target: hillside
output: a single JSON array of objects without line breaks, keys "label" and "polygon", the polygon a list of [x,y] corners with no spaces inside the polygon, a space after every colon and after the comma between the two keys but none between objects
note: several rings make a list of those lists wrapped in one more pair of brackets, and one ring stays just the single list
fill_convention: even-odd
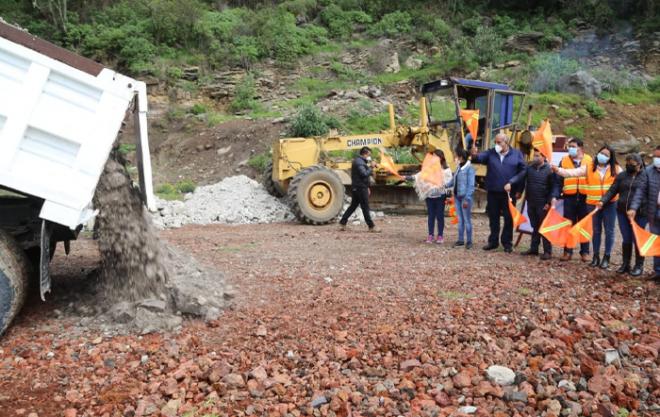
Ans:
[{"label": "hillside", "polygon": [[[291,133],[292,121],[312,105],[323,115],[316,122],[319,134],[334,128],[343,133],[371,132],[387,126],[386,103],[394,103],[400,121],[414,124],[417,119],[416,93],[423,82],[451,75],[507,83],[517,90],[530,92],[526,104],[533,104],[532,125],[549,116],[556,132],[586,139],[589,150],[603,142],[614,143],[622,151],[645,151],[658,142],[660,87],[660,25],[653,1],[609,2],[601,0],[578,2],[573,10],[565,10],[558,1],[529,2],[525,10],[515,9],[517,2],[493,1],[452,2],[411,1],[395,3],[363,0],[297,0],[281,2],[170,0],[111,1],[9,1],[0,4],[0,17],[62,45],[148,82],[150,91],[150,124],[157,183],[210,183],[238,172],[256,176],[265,161],[271,140]],[[587,73],[571,86],[564,80],[582,70]],[[127,144],[121,147],[130,159],[133,148]]]}]

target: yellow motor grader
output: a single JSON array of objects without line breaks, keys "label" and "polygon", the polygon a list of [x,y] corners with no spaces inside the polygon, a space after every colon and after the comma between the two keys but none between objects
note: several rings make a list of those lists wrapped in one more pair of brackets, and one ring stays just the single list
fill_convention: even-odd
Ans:
[{"label": "yellow motor grader", "polygon": [[[395,157],[395,168],[402,175],[411,175],[419,171],[424,154],[430,150],[439,149],[443,151],[452,170],[455,170],[453,150],[475,146],[484,151],[494,145],[493,138],[500,131],[511,136],[513,145],[528,155],[531,149],[532,135],[529,130],[529,116],[525,127],[521,128],[517,125],[525,99],[525,93],[510,90],[507,85],[459,78],[450,78],[427,83],[422,86],[419,104],[420,121],[418,126],[396,125],[393,105],[389,105],[389,129],[381,132],[357,135],[278,139],[272,145],[272,163],[268,164],[264,177],[264,185],[271,194],[281,197],[286,196],[296,216],[300,221],[311,224],[324,224],[334,221],[342,211],[346,189],[351,183],[351,152],[367,146],[374,150],[390,152],[395,155],[404,149],[416,159],[415,163],[397,163]],[[391,173],[383,169],[376,169],[370,202],[375,209],[403,211],[420,204],[410,186]],[[478,109],[480,117],[476,138],[468,136],[460,115],[462,109]],[[475,208],[484,210],[485,202],[481,194],[477,192]],[[486,166],[476,165],[478,182],[482,181],[486,171]]]}]

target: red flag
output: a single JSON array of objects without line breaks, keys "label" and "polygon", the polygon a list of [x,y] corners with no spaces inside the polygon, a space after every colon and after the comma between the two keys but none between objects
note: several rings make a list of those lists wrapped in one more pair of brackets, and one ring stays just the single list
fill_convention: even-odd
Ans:
[{"label": "red flag", "polygon": [[468,129],[472,137],[473,141],[476,141],[478,128],[479,114],[479,110],[478,109],[474,110],[460,110],[460,114]]},{"label": "red flag", "polygon": [[566,247],[570,248],[574,248],[580,243],[585,243],[591,241],[593,237],[593,215],[596,213],[597,209],[595,209],[578,222],[569,230],[566,244]]},{"label": "red flag", "polygon": [[431,153],[427,153],[422,164],[422,168],[420,173],[420,177],[424,182],[429,183],[436,186],[440,186],[444,185],[444,175],[440,159],[437,155]]},{"label": "red flag", "polygon": [[532,145],[537,149],[550,161],[552,160],[553,147],[552,138],[552,134],[549,120],[545,119],[542,123],[538,130],[534,132],[533,137]]},{"label": "red flag", "polygon": [[556,209],[551,208],[545,218],[540,227],[539,232],[554,245],[562,247],[566,244],[568,237],[568,232],[572,226],[572,222],[560,215]]},{"label": "red flag", "polygon": [[509,198],[509,203],[508,201],[509,209],[510,213],[513,220],[513,227],[516,228],[522,224],[527,223],[527,219],[521,212],[520,213],[512,202],[511,198]]},{"label": "red flag", "polygon": [[633,229],[637,246],[641,255],[645,257],[650,256],[660,256],[660,236],[651,233],[647,231],[642,228],[633,220],[631,222]]},{"label": "red flag", "polygon": [[380,167],[386,170],[392,174],[399,178],[404,178],[396,171],[394,162],[392,158],[387,154],[382,151],[381,152],[381,158]]}]

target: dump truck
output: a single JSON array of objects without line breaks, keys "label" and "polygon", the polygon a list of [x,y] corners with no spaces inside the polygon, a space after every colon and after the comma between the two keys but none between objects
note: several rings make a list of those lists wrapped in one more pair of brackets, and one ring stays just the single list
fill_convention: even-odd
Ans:
[{"label": "dump truck", "polygon": [[82,228],[96,213],[92,201],[99,179],[125,118],[132,115],[136,123],[136,150],[141,194],[145,204],[151,208],[155,206],[152,188],[147,126],[147,93],[145,84],[36,37],[0,20],[0,335],[5,331],[24,303],[29,283],[38,280],[39,293],[43,300],[51,288],[49,264],[58,242],[62,242],[68,255],[71,240],[75,240]]},{"label": "dump truck", "polygon": [[[302,222],[310,224],[326,224],[335,220],[342,211],[347,188],[351,183],[350,169],[352,156],[364,145],[381,152],[389,152],[395,156],[404,149],[414,160],[395,164],[396,171],[402,175],[411,175],[420,171],[424,153],[434,149],[443,150],[451,169],[455,170],[453,154],[457,148],[468,149],[475,145],[481,151],[493,146],[495,133],[504,132],[512,138],[511,143],[529,156],[533,136],[530,131],[531,107],[525,127],[518,124],[525,104],[526,93],[512,90],[507,85],[476,80],[450,78],[423,84],[419,104],[419,126],[397,125],[393,105],[389,105],[389,129],[380,132],[359,135],[276,139],[272,146],[272,161],[267,164],[263,181],[265,187],[270,193],[279,197],[286,197],[296,217]],[[375,172],[370,201],[372,208],[401,211],[421,205],[412,188],[388,170],[380,169]],[[479,110],[478,125],[473,139],[468,135],[461,116],[461,110]],[[485,210],[485,193],[477,192],[474,206],[476,210]],[[487,167],[476,164],[478,183],[482,185]]]}]

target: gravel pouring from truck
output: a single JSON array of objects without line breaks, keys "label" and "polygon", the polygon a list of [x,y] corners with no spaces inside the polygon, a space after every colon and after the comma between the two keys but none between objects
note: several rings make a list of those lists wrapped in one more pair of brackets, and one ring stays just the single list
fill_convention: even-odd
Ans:
[{"label": "gravel pouring from truck", "polygon": [[136,142],[140,188],[144,203],[151,209],[155,209],[151,177],[151,169],[146,122],[147,106],[146,85],[7,24],[0,19],[0,335],[5,330],[23,303],[28,279],[26,266],[31,260],[39,269],[41,299],[50,289],[49,262],[57,242],[63,242],[68,253],[70,241],[76,238],[83,225],[95,215],[92,200],[100,176],[124,119],[132,113],[136,123]]}]

